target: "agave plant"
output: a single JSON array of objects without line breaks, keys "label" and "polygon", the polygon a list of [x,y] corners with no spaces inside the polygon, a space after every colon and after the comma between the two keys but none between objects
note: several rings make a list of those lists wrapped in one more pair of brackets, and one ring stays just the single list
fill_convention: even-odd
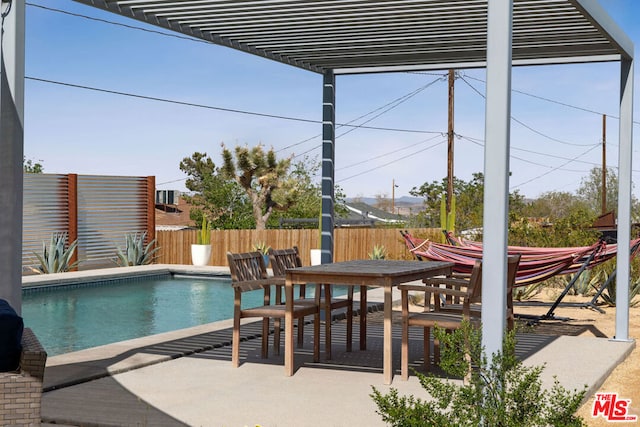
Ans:
[{"label": "agave plant", "polygon": [[385,259],[387,254],[386,249],[384,245],[375,245],[373,249],[373,251],[368,254],[370,259]]},{"label": "agave plant", "polygon": [[46,274],[64,272],[74,269],[80,261],[70,262],[77,247],[78,241],[76,240],[67,246],[67,233],[54,233],[51,237],[48,245],[43,240],[43,245],[42,254],[34,253],[40,264],[38,267],[30,267],[32,271],[42,274]]},{"label": "agave plant", "polygon": [[148,265],[156,258],[156,252],[161,248],[157,247],[153,247],[156,243],[156,239],[151,240],[145,247],[144,242],[148,232],[141,233],[143,234],[133,233],[125,234],[125,238],[126,246],[124,250],[118,248],[117,258],[116,263],[121,266]]}]

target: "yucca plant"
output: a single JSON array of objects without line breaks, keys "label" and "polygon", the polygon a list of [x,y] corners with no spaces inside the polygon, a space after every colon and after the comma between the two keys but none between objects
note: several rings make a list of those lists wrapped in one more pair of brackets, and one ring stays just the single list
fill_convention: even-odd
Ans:
[{"label": "yucca plant", "polygon": [[256,242],[253,246],[254,250],[259,252],[264,255],[268,255],[271,248],[271,247],[264,242],[265,241],[259,241],[261,242]]},{"label": "yucca plant", "polygon": [[151,263],[157,257],[155,254],[161,247],[153,247],[156,243],[156,239],[151,240],[145,247],[144,242],[148,232],[141,233],[143,234],[133,233],[125,234],[125,238],[126,246],[124,250],[118,248],[116,263],[121,266],[125,266],[146,265]]},{"label": "yucca plant", "polygon": [[370,259],[385,259],[387,254],[384,245],[375,245],[373,249],[373,251],[368,254]]},{"label": "yucca plant", "polygon": [[79,261],[71,262],[74,253],[78,243],[76,240],[67,246],[67,233],[54,233],[51,237],[48,245],[43,240],[43,245],[42,254],[34,253],[40,263],[39,267],[30,267],[32,271],[42,274],[46,274],[64,272],[74,269],[79,263]]}]

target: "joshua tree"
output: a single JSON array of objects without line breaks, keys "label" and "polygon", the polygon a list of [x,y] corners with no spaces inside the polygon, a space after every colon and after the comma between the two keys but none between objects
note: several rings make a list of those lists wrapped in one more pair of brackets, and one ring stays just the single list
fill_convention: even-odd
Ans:
[{"label": "joshua tree", "polygon": [[257,230],[265,230],[267,221],[274,210],[285,210],[292,206],[296,199],[299,191],[295,181],[290,177],[289,170],[292,158],[277,160],[273,148],[266,152],[261,144],[251,148],[244,146],[236,146],[233,153],[223,145],[223,165],[220,170],[224,178],[236,180],[245,191],[251,200],[253,213]]}]

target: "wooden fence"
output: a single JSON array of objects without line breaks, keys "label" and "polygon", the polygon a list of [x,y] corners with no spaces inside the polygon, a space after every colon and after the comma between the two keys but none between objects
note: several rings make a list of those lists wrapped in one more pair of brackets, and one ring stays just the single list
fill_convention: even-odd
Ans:
[{"label": "wooden fence", "polygon": [[[274,248],[283,248],[298,246],[304,266],[310,264],[310,249],[318,247],[319,236],[317,230],[311,229],[273,229],[269,230],[213,230],[211,234],[212,253],[210,265],[227,266],[226,252],[245,252],[254,250],[253,245],[258,242],[263,242]],[[377,229],[373,228],[359,229],[337,228],[334,235],[335,242],[334,261],[339,261],[369,258],[368,254],[372,251],[375,245],[383,245],[386,249],[389,259],[415,259],[407,249],[399,229]],[[191,244],[195,243],[197,230],[182,230],[180,231],[157,231],[156,236],[159,247],[159,257],[156,262],[170,264],[191,264]],[[422,229],[409,229],[413,236],[439,241],[442,235],[439,229]]]}]

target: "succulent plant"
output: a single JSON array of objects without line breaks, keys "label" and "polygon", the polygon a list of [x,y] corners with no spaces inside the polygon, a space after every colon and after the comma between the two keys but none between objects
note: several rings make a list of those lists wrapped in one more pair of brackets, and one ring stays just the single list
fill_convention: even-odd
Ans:
[{"label": "succulent plant", "polygon": [[207,220],[206,216],[203,216],[201,228],[197,235],[197,244],[202,245],[210,244],[211,238],[211,228],[210,224]]},{"label": "succulent plant", "polygon": [[77,247],[78,241],[76,240],[67,246],[67,233],[54,233],[51,237],[48,245],[43,240],[43,245],[42,254],[34,253],[40,263],[39,267],[30,267],[32,271],[42,274],[46,274],[64,272],[74,269],[80,261],[70,262]]},{"label": "succulent plant", "polygon": [[373,249],[373,251],[368,254],[370,259],[385,259],[387,254],[386,249],[384,245],[375,245]]},{"label": "succulent plant", "polygon": [[153,247],[156,243],[156,239],[151,240],[145,247],[144,242],[148,233],[146,231],[141,234],[136,233],[130,234],[131,233],[125,234],[125,238],[126,246],[124,250],[118,248],[116,263],[123,266],[146,265],[152,263],[156,257],[156,253],[161,247]]}]

